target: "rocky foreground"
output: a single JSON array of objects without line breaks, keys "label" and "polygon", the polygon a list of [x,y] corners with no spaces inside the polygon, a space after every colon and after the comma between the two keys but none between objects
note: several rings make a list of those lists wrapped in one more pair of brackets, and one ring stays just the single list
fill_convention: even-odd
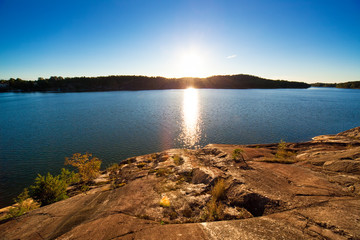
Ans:
[{"label": "rocky foreground", "polygon": [[360,239],[360,127],[334,135],[317,136],[311,142],[297,143],[254,145],[225,145],[211,144],[199,150],[173,149],[157,153],[125,159],[119,165],[104,172],[88,192],[76,195],[68,199],[35,210],[15,219],[0,224],[0,239],[200,239]]}]

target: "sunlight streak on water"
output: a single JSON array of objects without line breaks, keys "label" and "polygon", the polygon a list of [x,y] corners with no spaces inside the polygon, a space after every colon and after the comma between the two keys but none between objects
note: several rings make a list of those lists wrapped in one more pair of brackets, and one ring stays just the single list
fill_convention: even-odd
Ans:
[{"label": "sunlight streak on water", "polygon": [[189,148],[197,148],[200,138],[201,133],[200,124],[199,109],[198,90],[193,88],[189,88],[184,90],[183,101],[183,122],[182,131],[180,137],[180,139],[185,146]]}]

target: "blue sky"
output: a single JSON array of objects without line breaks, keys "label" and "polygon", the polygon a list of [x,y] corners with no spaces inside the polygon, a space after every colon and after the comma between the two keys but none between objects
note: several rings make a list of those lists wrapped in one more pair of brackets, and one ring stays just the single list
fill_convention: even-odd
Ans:
[{"label": "blue sky", "polygon": [[210,0],[206,1],[186,0],[149,1],[131,0],[76,0],[68,1],[46,0],[42,1],[0,0],[0,79],[18,78],[34,80],[40,77],[61,76],[65,77],[78,76],[135,75],[175,77],[246,73],[268,78],[310,82],[339,82],[360,80],[360,1],[340,0],[336,1],[296,0],[273,1],[269,0]]}]

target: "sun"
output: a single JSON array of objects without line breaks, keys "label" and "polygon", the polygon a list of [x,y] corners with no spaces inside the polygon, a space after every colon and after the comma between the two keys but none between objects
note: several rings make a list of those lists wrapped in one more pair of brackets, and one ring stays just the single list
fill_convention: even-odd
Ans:
[{"label": "sun", "polygon": [[187,50],[189,51],[184,51],[180,53],[179,64],[179,75],[183,77],[204,77],[206,76],[205,69],[205,60],[204,58],[198,51],[194,50]]}]

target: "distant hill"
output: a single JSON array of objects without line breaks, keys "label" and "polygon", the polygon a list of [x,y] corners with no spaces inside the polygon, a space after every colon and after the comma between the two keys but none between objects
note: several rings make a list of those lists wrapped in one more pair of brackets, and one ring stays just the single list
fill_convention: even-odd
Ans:
[{"label": "distant hill", "polygon": [[350,81],[352,82],[338,83],[317,83],[311,84],[311,86],[316,87],[330,87],[343,88],[360,89],[360,81]]},{"label": "distant hill", "polygon": [[285,88],[309,88],[311,85],[301,82],[294,82],[282,80],[274,80],[266,79],[250,75],[241,74],[237,75],[223,75],[213,76],[206,78],[170,78],[158,77],[136,76],[111,76],[89,77],[75,77],[71,78],[53,77],[46,79],[40,78],[36,81],[27,81],[19,79],[2,80],[0,83],[0,91],[57,91],[61,92],[92,91],[134,90],[150,90],[173,89],[184,89],[191,86],[195,88],[226,89],[246,89],[255,88],[262,89]]}]

